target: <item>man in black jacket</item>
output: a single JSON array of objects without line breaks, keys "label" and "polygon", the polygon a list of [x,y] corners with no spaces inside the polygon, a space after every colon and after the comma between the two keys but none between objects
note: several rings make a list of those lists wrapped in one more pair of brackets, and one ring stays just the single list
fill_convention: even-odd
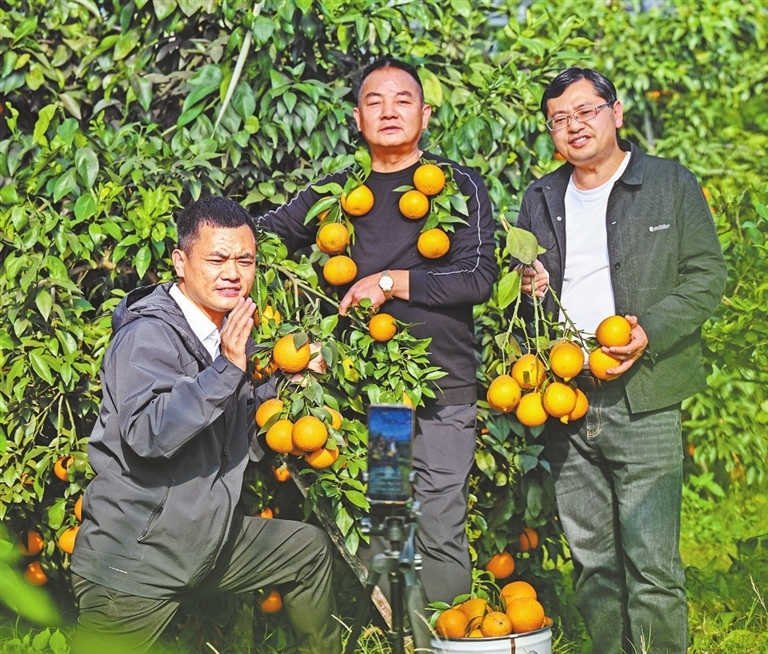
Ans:
[{"label": "man in black jacket", "polygon": [[89,443],[89,458],[96,475],[85,491],[82,522],[72,560],[72,580],[80,611],[74,652],[146,652],[170,622],[183,600],[278,587],[297,635],[299,652],[337,654],[341,649],[339,624],[332,616],[335,606],[331,586],[331,555],[329,542],[323,531],[303,523],[240,516],[235,514],[248,458],[259,458],[254,417],[258,402],[275,393],[271,384],[254,389],[245,370],[255,345],[250,338],[255,305],[249,296],[256,274],[256,241],[247,212],[233,201],[219,197],[206,197],[184,209],[177,218],[178,246],[172,256],[179,283],[137,288],[120,303],[113,317],[113,339],[102,364],[102,406]]},{"label": "man in black jacket", "polygon": [[[430,361],[448,374],[437,382],[436,399],[416,410],[416,432],[413,448],[414,468],[417,474],[413,489],[422,511],[416,545],[423,558],[422,582],[429,601],[452,601],[455,596],[470,591],[471,567],[465,528],[467,509],[467,480],[474,459],[477,386],[475,345],[472,308],[489,298],[497,275],[492,211],[485,186],[477,174],[453,162],[421,150],[418,143],[431,115],[431,107],[424,103],[422,86],[413,66],[385,57],[364,69],[354,115],[357,125],[370,148],[372,172],[365,182],[375,196],[372,210],[354,219],[355,240],[350,252],[359,273],[340,303],[340,313],[345,314],[351,305],[365,298],[406,324],[412,324],[411,333],[418,338],[431,338]],[[450,236],[450,251],[439,259],[428,259],[420,254],[416,244],[426,218],[414,220],[405,217],[398,208],[402,185],[413,185],[413,173],[424,159],[451,167],[454,178],[467,201],[468,213]],[[306,212],[322,196],[309,186],[285,205],[257,219],[259,225],[279,234],[291,252],[316,242],[317,221],[305,224]],[[345,185],[345,171],[318,181],[318,186],[333,182]]]}]

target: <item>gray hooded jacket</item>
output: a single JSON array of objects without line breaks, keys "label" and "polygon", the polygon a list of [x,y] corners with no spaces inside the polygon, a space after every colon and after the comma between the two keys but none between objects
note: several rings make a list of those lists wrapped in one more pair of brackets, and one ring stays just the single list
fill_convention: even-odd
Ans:
[{"label": "gray hooded jacket", "polygon": [[96,474],[84,493],[83,520],[72,559],[71,571],[89,580],[120,591],[144,597],[166,598],[196,587],[212,569],[229,537],[248,458],[259,459],[262,452],[255,439],[255,410],[259,401],[275,395],[272,382],[254,390],[248,375],[220,354],[213,362],[168,292],[171,284],[135,289],[119,304],[113,317],[113,339],[105,355],[101,374],[103,398],[99,416],[92,432],[88,449],[90,462]]}]

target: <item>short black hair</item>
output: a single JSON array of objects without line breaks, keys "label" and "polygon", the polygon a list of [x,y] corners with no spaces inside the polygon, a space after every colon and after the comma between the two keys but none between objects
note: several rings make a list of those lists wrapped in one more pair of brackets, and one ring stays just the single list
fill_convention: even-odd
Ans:
[{"label": "short black hair", "polygon": [[602,74],[592,69],[576,67],[571,67],[559,73],[545,89],[541,102],[541,111],[547,118],[547,105],[549,100],[561,96],[570,85],[583,79],[588,80],[593,86],[597,94],[612,106],[618,99],[616,89],[613,83]]},{"label": "short black hair", "polygon": [[177,247],[188,254],[198,236],[202,225],[207,224],[212,226],[236,229],[244,225],[248,226],[256,236],[251,216],[246,209],[231,199],[219,196],[205,196],[190,204],[179,213],[176,220],[177,230]]},{"label": "short black hair", "polygon": [[419,89],[421,102],[424,103],[424,89],[415,67],[407,63],[389,56],[385,56],[378,59],[366,66],[361,75],[358,84],[357,96],[358,106],[360,102],[360,94],[362,90],[364,82],[368,76],[377,70],[389,67],[401,70],[409,74],[415,81]]}]

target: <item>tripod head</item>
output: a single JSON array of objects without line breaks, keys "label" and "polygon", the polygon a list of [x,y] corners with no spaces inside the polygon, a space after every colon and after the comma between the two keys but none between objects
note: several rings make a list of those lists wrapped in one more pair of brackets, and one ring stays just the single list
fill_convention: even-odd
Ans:
[{"label": "tripod head", "polygon": [[372,503],[370,515],[361,519],[361,530],[366,534],[382,536],[388,541],[389,545],[385,553],[389,557],[397,556],[397,567],[399,571],[404,573],[413,570],[421,570],[421,555],[415,552],[415,536],[420,514],[418,501],[414,501],[406,505],[379,504]]}]

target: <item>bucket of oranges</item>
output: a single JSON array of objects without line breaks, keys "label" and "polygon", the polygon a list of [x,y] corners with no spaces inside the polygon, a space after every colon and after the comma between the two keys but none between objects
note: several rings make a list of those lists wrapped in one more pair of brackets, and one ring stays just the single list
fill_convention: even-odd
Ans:
[{"label": "bucket of oranges", "polygon": [[439,613],[434,622],[435,637],[431,644],[437,654],[479,653],[490,654],[552,654],[552,620],[546,616],[543,606],[538,602],[536,591],[532,585],[520,579],[509,583],[501,589],[497,604],[480,597],[470,597]]}]

